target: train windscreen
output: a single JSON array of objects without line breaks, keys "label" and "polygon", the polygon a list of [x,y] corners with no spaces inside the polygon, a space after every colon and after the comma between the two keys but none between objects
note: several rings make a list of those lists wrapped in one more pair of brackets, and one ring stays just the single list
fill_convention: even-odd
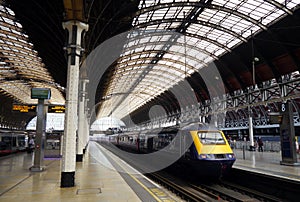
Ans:
[{"label": "train windscreen", "polygon": [[208,131],[202,132],[203,131],[199,132],[198,131],[198,135],[202,144],[224,144],[226,143],[221,133],[217,131],[213,131],[213,132]]}]

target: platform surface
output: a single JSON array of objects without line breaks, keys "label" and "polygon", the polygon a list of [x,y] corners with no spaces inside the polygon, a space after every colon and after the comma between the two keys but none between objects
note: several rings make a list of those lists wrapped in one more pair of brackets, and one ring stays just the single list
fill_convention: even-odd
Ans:
[{"label": "platform surface", "polygon": [[[235,154],[237,159],[233,166],[233,168],[241,169],[264,174],[293,180],[300,181],[300,166],[293,166],[281,165],[281,152],[265,152],[251,151],[245,150],[243,153],[243,150],[237,149],[232,150]],[[300,158],[298,154],[298,161],[299,162],[300,162]]]},{"label": "platform surface", "polygon": [[[183,201],[169,193],[164,193],[163,189],[157,185],[153,184],[141,175],[135,174],[125,176],[115,170],[110,162],[105,156],[110,155],[109,158],[114,160],[121,167],[127,170],[132,168],[126,166],[124,162],[106,151],[94,142],[90,142],[87,152],[84,156],[83,162],[76,163],[77,168],[75,176],[75,187],[65,188],[60,188],[60,177],[61,173],[60,168],[61,159],[57,158],[46,158],[44,162],[46,166],[46,170],[42,172],[30,172],[29,169],[33,163],[33,154],[22,153],[15,155],[0,158],[0,202],[25,201],[35,202],[52,201],[100,201],[119,202],[128,201],[132,202],[141,201],[148,197],[149,201]],[[259,152],[245,151],[233,149],[237,159],[233,167],[239,169],[247,170],[274,176],[300,181],[300,166],[286,166],[280,164],[281,158],[280,152]],[[140,188],[132,188],[134,183]],[[141,196],[144,192],[150,196]],[[159,195],[155,196],[155,192],[159,191]],[[147,187],[143,185],[147,183]]]},{"label": "platform surface", "polygon": [[[126,201],[130,202],[145,201],[164,201],[164,197],[168,201],[182,201],[179,199],[170,197],[168,193],[155,197],[154,190],[161,190],[161,187],[152,183],[142,175],[127,176],[116,171],[107,159],[103,154],[103,150],[94,142],[90,142],[87,152],[84,156],[83,162],[76,162],[75,187],[65,188],[60,188],[60,179],[61,173],[60,169],[61,159],[45,159],[46,170],[41,172],[30,172],[29,169],[32,165],[33,158],[33,154],[22,153],[0,158],[0,202],[17,202],[21,201],[40,202],[46,201],[55,202],[60,201],[64,202],[89,201],[122,202]],[[125,162],[115,159],[120,165],[125,168]],[[148,184],[148,187],[143,187],[143,183]],[[109,157],[113,159],[118,157]],[[136,185],[136,190],[134,190]],[[159,192],[163,193],[164,191]]]}]

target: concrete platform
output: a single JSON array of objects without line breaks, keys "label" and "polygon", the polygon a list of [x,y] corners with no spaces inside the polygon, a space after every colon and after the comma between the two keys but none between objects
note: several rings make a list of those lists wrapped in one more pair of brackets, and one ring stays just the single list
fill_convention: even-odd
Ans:
[{"label": "concrete platform", "polygon": [[[128,201],[132,202],[143,201],[181,201],[166,190],[164,191],[157,185],[141,175],[137,174],[131,176],[117,172],[101,152],[102,148],[94,142],[91,142],[85,155],[83,161],[76,164],[77,168],[75,176],[75,187],[65,188],[60,188],[60,167],[61,159],[49,158],[45,160],[46,170],[41,172],[30,172],[29,169],[32,165],[33,154],[22,153],[10,156],[0,158],[0,202],[25,201],[31,202],[54,201],[70,201],[74,202],[79,201],[100,201],[121,202]],[[124,169],[132,169],[128,167],[125,168],[125,163],[115,158]],[[130,187],[135,187],[135,191]],[[155,194],[155,191],[160,194]],[[108,165],[112,166],[110,169]]]},{"label": "concrete platform", "polygon": [[[77,168],[75,176],[75,187],[65,188],[60,188],[60,177],[61,173],[60,168],[61,158],[45,158],[46,171],[40,172],[30,172],[29,169],[33,163],[33,154],[22,153],[10,156],[0,158],[0,202],[25,201],[35,202],[52,201],[102,201],[119,202],[128,201],[132,202],[141,201],[181,201],[183,200],[153,182],[142,175],[129,166],[123,161],[96,143],[91,141],[85,155],[83,161],[76,164]],[[234,152],[237,158],[234,168],[252,171],[289,179],[300,181],[300,167],[280,165],[281,157],[280,152],[258,152],[244,151],[235,149]]]},{"label": "concrete platform", "polygon": [[[241,169],[265,174],[274,176],[293,180],[300,181],[300,166],[293,166],[281,165],[280,162],[282,160],[281,156],[281,152],[266,152],[250,151],[246,150],[243,152],[244,151],[239,149],[235,149],[233,150],[235,154],[237,159],[233,166],[233,168]],[[300,162],[300,158],[298,154],[298,162]]]}]

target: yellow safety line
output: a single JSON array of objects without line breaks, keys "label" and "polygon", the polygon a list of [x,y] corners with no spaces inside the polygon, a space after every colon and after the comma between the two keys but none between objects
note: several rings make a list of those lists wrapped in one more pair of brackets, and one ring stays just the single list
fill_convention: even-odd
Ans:
[{"label": "yellow safety line", "polygon": [[140,182],[137,178],[130,174],[128,170],[121,165],[121,164],[114,160],[114,162],[118,164],[123,170],[127,172],[127,174],[139,184],[151,195],[159,202],[164,202],[156,196],[153,192]]}]

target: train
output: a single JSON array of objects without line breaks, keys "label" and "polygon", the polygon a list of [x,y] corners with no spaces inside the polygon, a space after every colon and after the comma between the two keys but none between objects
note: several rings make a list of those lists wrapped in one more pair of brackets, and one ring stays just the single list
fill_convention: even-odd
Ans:
[{"label": "train", "polygon": [[2,131],[0,131],[0,156],[3,156],[22,151],[25,151],[27,146],[27,142],[25,134],[21,132]]},{"label": "train", "polygon": [[[223,132],[202,123],[188,123],[180,126],[179,125],[149,130],[131,131],[105,136],[100,142],[105,142],[132,153],[147,154],[154,154],[160,151],[160,154],[155,157],[151,156],[151,164],[155,164],[154,160],[155,158],[164,159],[156,164],[158,165],[167,161],[166,156],[174,156],[178,157],[174,163],[187,166],[187,167],[191,168],[198,173],[202,173],[206,176],[220,177],[229,173],[230,170],[236,159],[234,154]],[[137,158],[133,156],[134,159],[137,160]]]}]

